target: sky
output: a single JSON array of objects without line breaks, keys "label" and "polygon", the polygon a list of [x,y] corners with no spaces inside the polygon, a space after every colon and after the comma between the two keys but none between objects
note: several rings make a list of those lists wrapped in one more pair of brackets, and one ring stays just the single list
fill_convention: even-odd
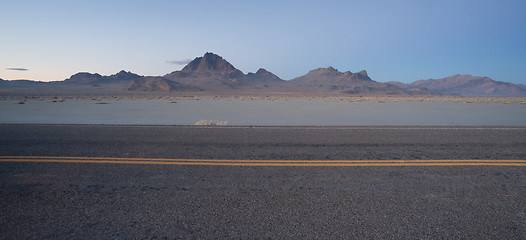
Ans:
[{"label": "sky", "polygon": [[210,52],[218,54],[244,73],[255,72],[262,67],[286,80],[301,76],[315,68],[331,66],[341,71],[357,72],[365,69],[373,80],[381,82],[393,81],[410,82],[423,79],[441,78],[457,74],[467,74],[490,77],[495,80],[526,84],[526,0],[437,0],[289,1],[221,1],[101,0],[48,0],[0,0],[0,78],[9,80],[24,79],[47,81],[63,80],[78,72],[88,72],[109,75],[125,70],[141,75],[160,76],[180,69],[190,60]]}]

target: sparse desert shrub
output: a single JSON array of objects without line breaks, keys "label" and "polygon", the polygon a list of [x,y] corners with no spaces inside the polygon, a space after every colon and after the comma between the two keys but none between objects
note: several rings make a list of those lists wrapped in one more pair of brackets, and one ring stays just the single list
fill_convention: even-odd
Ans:
[{"label": "sparse desert shrub", "polygon": [[197,122],[193,125],[200,126],[223,126],[227,124],[227,121],[221,121],[205,120],[201,120]]}]

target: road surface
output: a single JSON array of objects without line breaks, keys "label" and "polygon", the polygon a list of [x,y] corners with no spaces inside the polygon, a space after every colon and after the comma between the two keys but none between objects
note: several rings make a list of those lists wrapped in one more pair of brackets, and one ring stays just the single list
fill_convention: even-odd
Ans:
[{"label": "road surface", "polygon": [[51,125],[0,125],[0,230],[3,239],[38,238],[126,239],[133,238],[380,238],[526,238],[526,128],[460,127],[259,127],[209,128],[185,126]]}]

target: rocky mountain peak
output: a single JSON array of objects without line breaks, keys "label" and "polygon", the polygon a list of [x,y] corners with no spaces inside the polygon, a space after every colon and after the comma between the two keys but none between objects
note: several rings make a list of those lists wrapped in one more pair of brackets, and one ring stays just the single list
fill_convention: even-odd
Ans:
[{"label": "rocky mountain peak", "polygon": [[366,71],[365,70],[355,73],[348,71],[344,73],[341,72],[331,66],[330,67],[324,68],[320,68],[309,71],[304,77],[311,79],[318,79],[316,80],[324,79],[327,81],[335,80],[335,79],[351,81],[352,80],[371,80],[368,76]]},{"label": "rocky mountain peak", "polygon": [[109,76],[109,78],[116,80],[131,80],[136,79],[141,77],[141,76],[128,71],[122,70],[121,71],[113,75]]},{"label": "rocky mountain peak", "polygon": [[273,74],[271,73],[265,69],[263,68],[259,68],[257,72],[256,73],[256,74],[261,75],[266,74],[264,75],[269,74]]},{"label": "rocky mountain peak", "polygon": [[367,70],[362,70],[362,71],[355,73],[354,72],[351,76],[350,75],[351,79],[357,79],[361,80],[372,81],[372,80],[368,75],[366,71]]},{"label": "rocky mountain peak", "polygon": [[220,56],[213,53],[207,52],[201,57],[196,58],[189,63],[180,71],[175,71],[164,76],[167,79],[191,86],[198,86],[203,89],[219,89],[221,88],[234,89],[243,84],[246,76],[239,70]]},{"label": "rocky mountain peak", "polygon": [[237,70],[236,68],[220,56],[213,53],[208,52],[202,57],[197,57],[183,68],[180,72],[197,74],[202,73],[217,72],[223,74],[221,75],[226,75],[233,71]]},{"label": "rocky mountain peak", "polygon": [[263,68],[261,68],[255,73],[249,73],[245,76],[250,80],[252,81],[267,82],[281,82],[284,81],[279,78],[279,77]]},{"label": "rocky mountain peak", "polygon": [[366,70],[362,70],[362,71],[356,73],[358,74],[365,77],[368,77],[367,71]]},{"label": "rocky mountain peak", "polygon": [[88,72],[80,72],[71,76],[63,82],[76,83],[87,83],[94,82],[101,79],[102,77],[101,75],[97,73],[93,74]]},{"label": "rocky mountain peak", "polygon": [[322,75],[331,75],[342,74],[339,71],[331,66],[330,66],[326,68],[319,68],[309,71],[308,75],[309,74]]},{"label": "rocky mountain peak", "polygon": [[274,80],[278,79],[281,80],[281,79],[271,72],[266,70],[267,69],[261,68],[255,73],[256,76],[261,77],[268,78],[272,78]]}]

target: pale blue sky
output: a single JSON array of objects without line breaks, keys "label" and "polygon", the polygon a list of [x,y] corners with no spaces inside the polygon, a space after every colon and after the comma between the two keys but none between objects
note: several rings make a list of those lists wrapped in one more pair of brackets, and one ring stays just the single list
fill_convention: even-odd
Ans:
[{"label": "pale blue sky", "polygon": [[[526,0],[446,0],[382,1],[378,0],[350,1],[149,1],[72,0],[54,1],[1,0],[0,5],[0,79],[62,80],[77,72],[84,71],[109,75],[124,69],[142,75],[163,75],[183,67],[168,62],[199,57],[206,52],[213,52],[223,57],[244,73],[254,72],[263,67],[286,80],[306,74],[310,69],[332,66],[342,71],[356,72],[366,69],[373,80],[382,82],[391,81],[411,82],[419,79],[440,78],[460,73],[491,77],[496,80],[526,84]],[[7,68],[24,68],[28,71],[12,70]]]}]

